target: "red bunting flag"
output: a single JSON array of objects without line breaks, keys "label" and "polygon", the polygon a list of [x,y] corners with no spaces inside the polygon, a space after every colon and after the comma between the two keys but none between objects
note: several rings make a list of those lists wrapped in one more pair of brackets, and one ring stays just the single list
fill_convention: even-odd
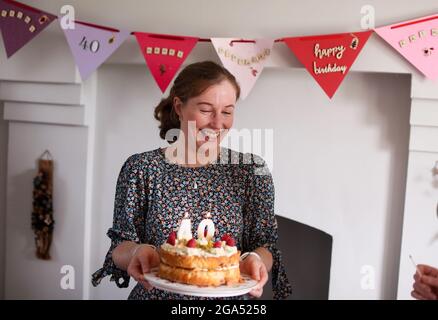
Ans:
[{"label": "red bunting flag", "polygon": [[198,41],[200,38],[180,36],[166,35],[148,33],[134,32],[142,53],[151,72],[162,92],[164,93],[169,84],[172,80],[182,64]]},{"label": "red bunting flag", "polygon": [[0,27],[6,52],[8,58],[10,57],[30,41],[50,24],[50,23],[58,17],[51,14],[35,8],[10,0],[0,1]]},{"label": "red bunting flag", "polygon": [[372,31],[366,31],[362,32],[325,35],[301,37],[285,38],[284,40],[287,45],[293,52],[329,97],[332,98],[336,91],[347,74],[350,68],[372,33]]},{"label": "red bunting flag", "polygon": [[428,78],[434,80],[438,78],[438,15],[429,16],[392,25],[382,27],[375,29],[376,33],[386,41],[396,50],[420,71]]}]

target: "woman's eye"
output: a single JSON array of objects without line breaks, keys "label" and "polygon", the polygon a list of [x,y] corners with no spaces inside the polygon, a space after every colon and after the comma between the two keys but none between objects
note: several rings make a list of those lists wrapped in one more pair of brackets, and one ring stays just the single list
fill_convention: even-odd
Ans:
[{"label": "woman's eye", "polygon": [[202,113],[208,113],[212,111],[209,110],[201,110]]},{"label": "woman's eye", "polygon": [[231,112],[223,112],[223,114],[227,115],[231,115]]}]

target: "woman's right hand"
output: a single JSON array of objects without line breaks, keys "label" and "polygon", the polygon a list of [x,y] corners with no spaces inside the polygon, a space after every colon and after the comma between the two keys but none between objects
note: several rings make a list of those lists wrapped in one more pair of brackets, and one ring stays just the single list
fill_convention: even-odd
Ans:
[{"label": "woman's right hand", "polygon": [[155,249],[150,246],[143,245],[139,244],[137,248],[134,248],[135,252],[130,261],[127,270],[128,274],[141,284],[142,284],[147,291],[153,288],[148,281],[145,280],[143,274],[150,272],[151,269],[158,266],[160,262],[159,254]]}]

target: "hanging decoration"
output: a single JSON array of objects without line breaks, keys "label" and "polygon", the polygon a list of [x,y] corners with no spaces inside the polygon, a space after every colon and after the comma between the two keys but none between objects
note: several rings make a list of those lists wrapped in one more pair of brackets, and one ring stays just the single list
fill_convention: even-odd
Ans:
[{"label": "hanging decoration", "polygon": [[81,76],[82,80],[86,80],[98,67],[110,57],[113,52],[117,50],[130,35],[130,32],[126,31],[122,31],[106,27],[93,25],[85,22],[75,21],[75,29],[65,29],[63,30],[72,53]]},{"label": "hanging decoration", "polygon": [[300,37],[285,38],[284,41],[328,96],[332,98],[335,93],[370,36],[373,31],[365,31],[363,32],[349,33],[325,35]]},{"label": "hanging decoration", "polygon": [[55,18],[57,17],[51,14],[29,6],[10,0],[0,1],[0,27],[6,52],[8,59],[47,27]]},{"label": "hanging decoration", "polygon": [[375,29],[376,33],[387,42],[414,66],[428,78],[434,80],[438,78],[438,15],[434,15],[418,19],[382,27]]},{"label": "hanging decoration", "polygon": [[[271,56],[274,42],[285,42],[328,96],[332,98],[345,78],[373,31],[386,41],[428,78],[434,80],[438,78],[438,14],[428,16],[366,31],[301,37],[290,37],[275,39],[203,38],[175,35],[158,34],[143,32],[128,32],[87,22],[76,21],[74,30],[68,29],[63,30],[82,79],[85,80],[121,46],[131,33],[135,36],[142,54],[160,90],[164,93],[180,68],[198,41],[211,42],[224,66],[235,76],[241,87],[241,98],[245,99],[255,84]],[[9,58],[48,26],[57,16],[13,0],[0,0],[0,26],[7,58]]]},{"label": "hanging decoration", "polygon": [[269,60],[274,42],[274,39],[241,40],[234,38],[211,38],[212,43],[224,67],[234,75],[241,88],[241,98],[245,100],[261,73],[267,61]]},{"label": "hanging decoration", "polygon": [[149,33],[135,32],[134,34],[136,37],[141,51],[150,70],[160,89],[164,93],[170,83],[187,57],[198,41],[198,38],[192,37],[187,37],[168,35],[153,34]]},{"label": "hanging decoration", "polygon": [[49,151],[46,150],[38,161],[38,172],[33,181],[34,188],[33,193],[32,228],[34,232],[35,236],[36,254],[37,258],[44,260],[51,260],[50,249],[52,241],[54,225],[53,212],[53,159]]}]

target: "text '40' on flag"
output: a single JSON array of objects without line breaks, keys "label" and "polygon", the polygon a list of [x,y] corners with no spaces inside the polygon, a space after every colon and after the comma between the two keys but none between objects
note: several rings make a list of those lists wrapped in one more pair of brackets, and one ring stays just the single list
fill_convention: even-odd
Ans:
[{"label": "text '40' on flag", "polygon": [[103,63],[109,58],[113,52],[123,44],[130,34],[128,31],[121,31],[106,27],[98,26],[83,22],[76,21],[74,24],[74,29],[64,29],[64,33],[72,53],[82,79],[85,80]]},{"label": "text '40' on flag", "polygon": [[365,32],[348,33],[300,37],[285,38],[284,41],[300,61],[329,97],[332,98],[335,93],[370,36],[373,31],[363,31]]}]

